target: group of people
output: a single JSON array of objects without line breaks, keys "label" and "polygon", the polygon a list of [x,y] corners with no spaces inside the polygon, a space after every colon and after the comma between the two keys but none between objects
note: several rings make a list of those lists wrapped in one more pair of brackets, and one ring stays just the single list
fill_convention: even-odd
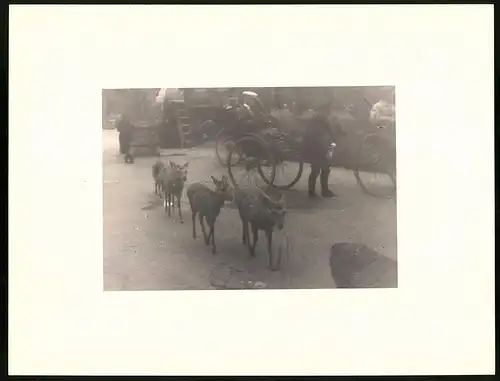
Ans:
[{"label": "group of people", "polygon": [[[311,171],[308,180],[308,191],[309,197],[313,198],[317,197],[316,188],[317,181],[319,176],[322,197],[327,198],[336,197],[335,193],[329,189],[330,162],[328,155],[331,145],[344,133],[341,125],[337,123],[332,124],[329,118],[332,104],[328,103],[317,109],[309,120],[304,133],[303,146],[303,155],[304,161],[311,164]],[[134,159],[131,150],[131,146],[133,138],[133,126],[129,119],[126,115],[122,115],[117,124],[117,129],[119,136],[120,153],[124,155],[126,163],[133,163]],[[257,114],[261,114],[262,110],[258,109],[259,103],[254,101],[253,103],[251,98],[243,102],[243,106],[234,104],[232,105],[244,110],[239,112],[246,112],[249,119]]]}]

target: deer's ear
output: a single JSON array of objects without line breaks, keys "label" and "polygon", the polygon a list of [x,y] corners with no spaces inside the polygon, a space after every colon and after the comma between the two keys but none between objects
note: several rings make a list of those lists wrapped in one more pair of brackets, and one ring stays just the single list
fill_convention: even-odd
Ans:
[{"label": "deer's ear", "polygon": [[214,176],[211,176],[211,178],[215,185],[216,183],[217,185],[218,181]]},{"label": "deer's ear", "polygon": [[183,167],[186,168],[188,168],[189,164],[189,162],[186,162]]}]

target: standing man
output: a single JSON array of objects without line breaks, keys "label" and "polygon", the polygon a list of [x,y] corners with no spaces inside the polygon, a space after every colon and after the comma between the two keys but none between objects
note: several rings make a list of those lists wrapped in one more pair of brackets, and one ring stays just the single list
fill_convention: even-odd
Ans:
[{"label": "standing man", "polygon": [[134,161],[133,157],[131,153],[131,146],[133,135],[133,126],[126,115],[122,114],[117,126],[117,129],[119,133],[119,137],[120,153],[125,155],[125,163],[133,163]]},{"label": "standing man", "polygon": [[331,145],[343,132],[342,127],[337,123],[332,126],[329,119],[331,104],[327,103],[318,108],[309,121],[304,136],[304,161],[311,163],[311,171],[308,181],[308,189],[309,197],[313,198],[317,196],[316,191],[316,184],[318,176],[320,177],[321,193],[322,197],[331,198],[336,196],[328,187],[328,183],[330,171],[330,161],[327,156]]}]

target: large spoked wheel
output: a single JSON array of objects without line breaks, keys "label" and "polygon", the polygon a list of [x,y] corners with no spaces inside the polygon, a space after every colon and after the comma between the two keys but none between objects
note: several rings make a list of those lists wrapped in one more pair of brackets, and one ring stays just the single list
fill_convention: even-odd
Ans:
[{"label": "large spoked wheel", "polygon": [[222,166],[228,166],[229,164],[234,165],[238,164],[241,160],[241,155],[237,154],[237,152],[234,153],[231,158],[232,162],[228,162],[228,156],[229,152],[234,146],[234,141],[232,137],[227,133],[225,129],[221,129],[216,136],[215,141],[215,145],[216,155],[218,160]]},{"label": "large spoked wheel", "polygon": [[268,176],[265,172],[260,173],[263,180],[266,184],[274,188],[281,190],[287,190],[293,187],[300,179],[302,175],[304,165],[302,161],[296,162],[290,162],[282,160],[278,160],[276,164],[276,171],[275,176],[273,181]]},{"label": "large spoked wheel", "polygon": [[397,187],[396,176],[396,151],[394,147],[388,139],[377,134],[372,134],[365,137],[362,144],[358,157],[358,162],[354,174],[357,181],[363,192],[374,197],[381,198],[391,198],[395,196]]},{"label": "large spoked wheel", "polygon": [[[229,178],[234,186],[256,186],[260,188],[269,188],[269,185],[273,183],[276,173],[276,159],[268,144],[261,139],[252,135],[244,136],[236,141],[229,151],[227,159],[227,165]],[[228,164],[236,161],[234,157],[238,158],[238,163],[234,165]],[[265,177],[268,181],[264,181]]]}]

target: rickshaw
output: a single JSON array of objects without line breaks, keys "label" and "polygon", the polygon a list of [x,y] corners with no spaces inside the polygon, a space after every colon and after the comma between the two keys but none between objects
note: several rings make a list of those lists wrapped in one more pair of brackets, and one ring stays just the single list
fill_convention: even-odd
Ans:
[{"label": "rickshaw", "polygon": [[[294,186],[301,178],[303,171],[304,161],[302,157],[302,137],[300,132],[291,130],[286,133],[270,126],[266,128],[253,132],[242,130],[237,131],[233,138],[226,161],[229,177],[234,185],[241,183],[236,173],[242,170],[245,177],[256,185],[259,178],[269,187],[285,190]],[[378,115],[370,121],[376,132],[370,132],[362,140],[355,164],[353,168],[353,174],[364,193],[377,197],[393,197],[396,192],[396,162],[394,105],[389,104],[385,115]],[[336,145],[332,144],[329,154],[331,160]],[[251,174],[255,174],[254,179],[250,180]],[[384,185],[380,178],[387,180]]]},{"label": "rickshaw", "polygon": [[395,110],[394,103],[379,101],[371,106],[370,119],[374,132],[369,133],[364,137],[359,150],[357,163],[353,172],[357,182],[365,194],[381,198],[390,198],[395,196],[397,187],[396,170],[396,149],[395,126]]},{"label": "rickshaw", "polygon": [[218,119],[214,122],[219,125],[219,131],[215,138],[215,145],[216,155],[220,163],[224,166],[228,165],[227,157],[229,149],[233,146],[235,141],[247,134],[254,134],[262,130],[271,129],[281,130],[279,121],[274,117],[270,113],[259,98],[258,94],[252,91],[244,91],[237,97],[230,97],[228,102],[223,108]]}]

